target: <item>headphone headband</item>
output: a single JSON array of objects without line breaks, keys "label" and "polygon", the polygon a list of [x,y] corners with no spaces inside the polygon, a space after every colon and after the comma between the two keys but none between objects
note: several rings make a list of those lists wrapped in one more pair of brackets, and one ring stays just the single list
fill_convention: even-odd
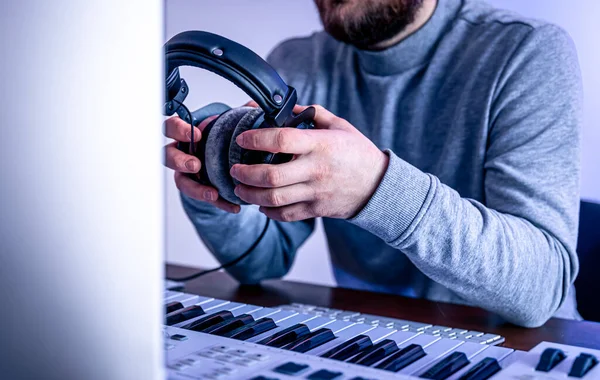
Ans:
[{"label": "headphone headband", "polygon": [[178,70],[178,66],[194,66],[211,71],[234,83],[253,99],[264,111],[266,119],[277,126],[282,126],[291,114],[297,99],[296,90],[287,85],[272,67],[259,56],[247,48],[235,42],[221,36],[207,32],[199,31],[187,31],[174,36],[165,44],[167,97],[166,102],[172,101],[181,86]]}]

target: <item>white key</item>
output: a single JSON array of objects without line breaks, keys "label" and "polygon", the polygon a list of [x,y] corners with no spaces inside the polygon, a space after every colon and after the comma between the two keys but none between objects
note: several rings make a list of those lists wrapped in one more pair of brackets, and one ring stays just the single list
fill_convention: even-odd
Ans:
[{"label": "white key", "polygon": [[[251,313],[254,319],[259,319],[263,317],[271,317],[277,313],[279,313],[281,310],[277,308],[273,309],[274,308],[263,308]],[[288,317],[292,315],[295,315],[297,313],[291,312],[286,312]]]},{"label": "white key", "polygon": [[[234,317],[236,317],[242,314],[251,314],[261,309],[262,309],[262,307],[254,305],[244,305],[243,307],[237,308],[233,310],[231,310]],[[256,320],[257,318],[253,316]]]},{"label": "white key", "polygon": [[386,338],[396,332],[397,330],[389,328],[381,327],[376,327],[364,333],[364,335],[366,335],[370,337],[373,343],[376,343]]},{"label": "white key", "polygon": [[208,309],[211,310],[207,312],[207,309],[203,309],[205,310],[206,314],[210,314],[215,313],[222,311],[233,311],[247,305],[240,303],[234,302],[230,302],[214,308]]},{"label": "white key", "polygon": [[390,339],[395,341],[399,346],[403,346],[405,342],[411,341],[413,339],[419,335],[423,334],[419,332],[400,331],[398,331],[394,333],[385,338]]},{"label": "white key", "polygon": [[304,323],[309,329],[312,332],[320,328],[325,327],[329,324],[333,323],[335,320],[329,318],[323,317],[319,317],[312,319]]},{"label": "white key", "polygon": [[440,340],[423,349],[427,355],[416,362],[402,369],[399,373],[408,375],[409,374],[413,374],[421,371],[422,369],[427,368],[439,358],[453,351],[463,343],[462,341],[443,339]]},{"label": "white key", "polygon": [[493,358],[499,361],[499,362],[513,352],[513,350],[508,348],[492,346],[488,346],[485,350],[476,355],[471,359],[470,358],[471,363],[467,366],[456,373],[446,380],[457,380],[463,375],[485,358]]},{"label": "white key", "polygon": [[213,300],[205,303],[201,305],[206,314],[210,314],[209,311],[223,305],[228,304],[231,302],[229,301],[215,299]]}]

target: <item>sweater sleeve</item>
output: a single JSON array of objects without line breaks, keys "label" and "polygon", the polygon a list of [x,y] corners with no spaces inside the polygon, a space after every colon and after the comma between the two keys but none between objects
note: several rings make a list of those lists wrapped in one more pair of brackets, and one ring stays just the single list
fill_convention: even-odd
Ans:
[{"label": "sweater sleeve", "polygon": [[[181,198],[185,212],[197,231],[198,235],[218,261],[223,264],[234,260],[245,252],[258,239],[264,228],[267,219],[265,215],[259,212],[257,206],[242,206],[239,214],[231,214],[216,208],[208,203],[195,200],[182,194]],[[250,255],[226,271],[242,283],[256,283],[262,280],[282,277],[288,272],[293,262],[297,250],[312,233],[315,226],[315,219],[310,219],[305,221],[291,222],[282,222],[271,220],[265,235]],[[267,56],[267,61],[279,72],[285,72],[289,62],[285,55],[280,54],[281,44]]]},{"label": "sweater sleeve", "polygon": [[389,152],[390,163],[382,182],[366,206],[351,222],[373,233],[404,254],[427,276],[451,290],[468,302],[497,313],[512,323],[529,327],[539,326],[549,319],[563,303],[578,271],[576,247],[579,201],[579,171],[580,129],[582,121],[582,85],[576,52],[568,35],[557,27],[548,25],[531,31],[515,52],[499,77],[491,108],[488,142],[484,172],[485,197],[481,202],[461,197],[456,191],[440,182],[437,177],[423,172]]},{"label": "sweater sleeve", "polygon": [[[240,214],[231,214],[216,208],[209,204],[192,199],[182,194],[182,201],[185,211],[201,239],[219,262],[224,263],[230,262],[240,256],[257,240],[264,228],[267,219],[265,215],[259,212],[257,206],[242,206]],[[265,279],[282,277],[288,272],[293,262],[297,248],[307,239],[314,229],[314,219],[305,221],[293,222],[285,222],[271,221],[265,234],[262,239],[251,254],[232,267],[226,270],[235,278],[242,283],[256,283]]]}]

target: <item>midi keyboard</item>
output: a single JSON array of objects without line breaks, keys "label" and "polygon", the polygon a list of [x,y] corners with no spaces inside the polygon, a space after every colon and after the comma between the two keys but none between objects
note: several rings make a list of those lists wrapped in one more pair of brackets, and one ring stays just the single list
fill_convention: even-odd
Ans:
[{"label": "midi keyboard", "polygon": [[505,339],[499,335],[364,314],[301,304],[284,305],[273,308],[227,301],[175,291],[165,291],[166,325],[164,329],[167,364],[169,379],[241,379],[264,380],[304,379],[313,380],[411,379],[472,380],[501,379],[600,379],[600,366],[597,365],[600,351],[543,342],[527,353],[499,346]]}]

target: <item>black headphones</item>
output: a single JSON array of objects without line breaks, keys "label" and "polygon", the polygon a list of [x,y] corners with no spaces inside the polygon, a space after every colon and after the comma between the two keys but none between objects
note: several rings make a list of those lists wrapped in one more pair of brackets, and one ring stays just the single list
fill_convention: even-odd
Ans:
[{"label": "black headphones", "polygon": [[[313,128],[312,121],[316,112],[311,106],[296,116],[292,112],[297,100],[296,90],[285,83],[271,66],[251,50],[233,41],[218,35],[201,31],[186,31],[171,38],[164,46],[166,77],[164,115],[170,116],[177,112],[180,118],[195,126],[207,117],[219,114],[217,118],[210,122],[204,130],[197,148],[191,143],[178,143],[178,149],[195,155],[202,161],[201,172],[189,176],[195,181],[215,187],[223,198],[235,204],[247,204],[234,194],[233,190],[238,183],[228,173],[235,163],[252,164],[276,164],[290,161],[293,157],[289,154],[244,150],[234,141],[238,135],[247,130],[261,128],[285,127],[304,129]],[[194,66],[211,71],[234,83],[254,100],[261,108],[243,107],[232,109],[223,103],[214,103],[192,112],[182,104],[189,91],[186,81],[180,77],[178,66]]]}]

